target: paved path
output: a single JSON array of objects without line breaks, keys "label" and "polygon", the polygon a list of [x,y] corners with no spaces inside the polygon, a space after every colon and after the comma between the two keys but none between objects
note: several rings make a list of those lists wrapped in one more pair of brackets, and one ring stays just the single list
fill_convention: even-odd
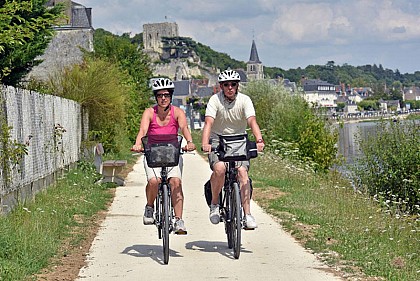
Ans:
[{"label": "paved path", "polygon": [[203,185],[210,175],[210,170],[206,161],[197,154],[185,154],[184,159],[184,218],[189,235],[180,236],[170,235],[170,257],[168,266],[162,263],[162,241],[157,238],[156,226],[144,226],[141,221],[145,203],[145,175],[141,158],[136,164],[133,171],[128,175],[126,186],[117,188],[115,199],[87,257],[87,266],[80,270],[78,281],[95,280],[105,281],[110,280],[221,280],[275,280],[300,281],[307,280],[314,281],[341,280],[326,271],[326,266],[322,265],[314,256],[306,251],[253,201],[251,206],[253,214],[256,218],[259,226],[255,231],[242,231],[242,248],[239,260],[235,260],[231,249],[228,249],[223,224],[212,225],[208,218],[208,208],[204,199]]}]

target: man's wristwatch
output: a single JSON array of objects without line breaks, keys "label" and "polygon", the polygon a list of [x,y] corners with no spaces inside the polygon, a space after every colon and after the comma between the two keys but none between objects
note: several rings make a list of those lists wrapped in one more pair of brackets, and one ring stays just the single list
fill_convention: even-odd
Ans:
[{"label": "man's wristwatch", "polygon": [[187,140],[187,143],[192,143],[194,141],[191,140]]},{"label": "man's wristwatch", "polygon": [[255,142],[258,143],[263,143],[264,145],[264,140],[263,139],[259,139]]}]

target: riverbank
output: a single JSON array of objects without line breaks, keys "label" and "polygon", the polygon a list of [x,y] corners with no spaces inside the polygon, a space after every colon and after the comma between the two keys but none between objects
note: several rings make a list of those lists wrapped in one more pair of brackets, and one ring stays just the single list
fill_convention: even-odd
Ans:
[{"label": "riverbank", "polygon": [[378,203],[363,194],[354,191],[349,182],[343,179],[337,174],[332,174],[327,176],[317,175],[289,163],[267,153],[252,162],[251,175],[254,186],[253,199],[268,212],[279,219],[282,225],[305,247],[333,267],[339,268],[346,280],[420,280],[420,260],[418,255],[420,251],[419,238],[420,222],[418,217],[412,216],[393,216],[386,210],[382,210]]},{"label": "riverbank", "polygon": [[[412,113],[406,114],[394,115],[374,117],[366,117],[354,118],[345,119],[347,118],[329,119],[332,120],[337,124],[343,123],[347,123],[352,124],[352,123],[371,122],[377,122],[383,120],[396,120],[396,121],[400,120],[404,120],[410,118],[410,116],[415,116],[419,118],[420,120],[420,112],[416,113]],[[416,119],[418,118],[413,118]]]}]

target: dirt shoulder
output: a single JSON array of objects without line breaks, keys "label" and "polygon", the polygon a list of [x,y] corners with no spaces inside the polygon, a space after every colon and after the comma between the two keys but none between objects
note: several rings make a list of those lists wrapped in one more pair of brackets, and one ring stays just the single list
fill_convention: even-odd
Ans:
[{"label": "dirt shoulder", "polygon": [[[75,246],[72,242],[73,241],[71,237],[67,238],[62,244],[56,257],[52,258],[49,266],[36,275],[36,280],[41,281],[72,281],[77,278],[81,268],[86,265],[86,256],[90,249],[93,241],[97,235],[101,225],[107,215],[107,211],[112,203],[112,199],[108,205],[106,210],[100,212],[86,221],[82,227],[76,227],[71,230],[74,236],[83,235],[84,239],[80,240]],[[131,173],[134,163],[126,166],[120,175],[125,178],[130,171]],[[116,189],[113,188],[108,190],[111,194],[114,199]]]}]

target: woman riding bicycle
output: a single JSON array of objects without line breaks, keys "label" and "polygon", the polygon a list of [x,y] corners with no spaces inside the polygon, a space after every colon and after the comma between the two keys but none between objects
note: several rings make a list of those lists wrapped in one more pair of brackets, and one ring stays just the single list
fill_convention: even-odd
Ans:
[{"label": "woman riding bicycle", "polygon": [[[164,78],[156,78],[152,84],[152,88],[157,104],[154,106],[145,110],[142,116],[139,132],[136,139],[135,145],[131,149],[139,152],[143,150],[141,139],[146,135],[177,135],[179,130],[187,141],[186,145],[183,149],[189,151],[195,150],[195,146],[192,141],[192,137],[187,124],[186,116],[183,110],[178,107],[171,104],[174,88],[174,84],[170,79]],[[174,208],[175,218],[174,228],[176,234],[186,234],[187,232],[182,218],[184,198],[182,188],[182,172],[183,164],[182,157],[180,157],[178,166],[171,167],[168,172],[168,177],[171,188],[172,200],[172,204]],[[143,222],[146,226],[154,224],[153,211],[154,213],[154,202],[157,196],[160,179],[160,168],[150,168],[147,164],[147,160],[143,161],[148,182],[146,188],[147,203],[144,210]]]},{"label": "woman riding bicycle", "polygon": [[[205,122],[202,137],[202,150],[210,153],[209,156],[209,164],[213,172],[210,179],[212,192],[212,199],[210,207],[210,221],[214,224],[218,224],[220,220],[218,200],[219,200],[219,194],[224,184],[226,167],[224,162],[219,161],[218,156],[210,150],[217,145],[218,140],[218,135],[241,134],[245,133],[248,125],[250,127],[257,143],[257,149],[260,153],[264,148],[264,143],[260,129],[256,119],[254,106],[250,98],[238,91],[240,76],[235,70],[225,70],[219,74],[218,79],[221,91],[211,97],[207,105],[205,116]],[[238,166],[238,178],[241,189],[242,204],[245,216],[244,223],[245,228],[250,229],[256,228],[257,224],[250,211],[250,184],[248,175],[249,165],[249,161],[237,161],[235,166]]]}]

